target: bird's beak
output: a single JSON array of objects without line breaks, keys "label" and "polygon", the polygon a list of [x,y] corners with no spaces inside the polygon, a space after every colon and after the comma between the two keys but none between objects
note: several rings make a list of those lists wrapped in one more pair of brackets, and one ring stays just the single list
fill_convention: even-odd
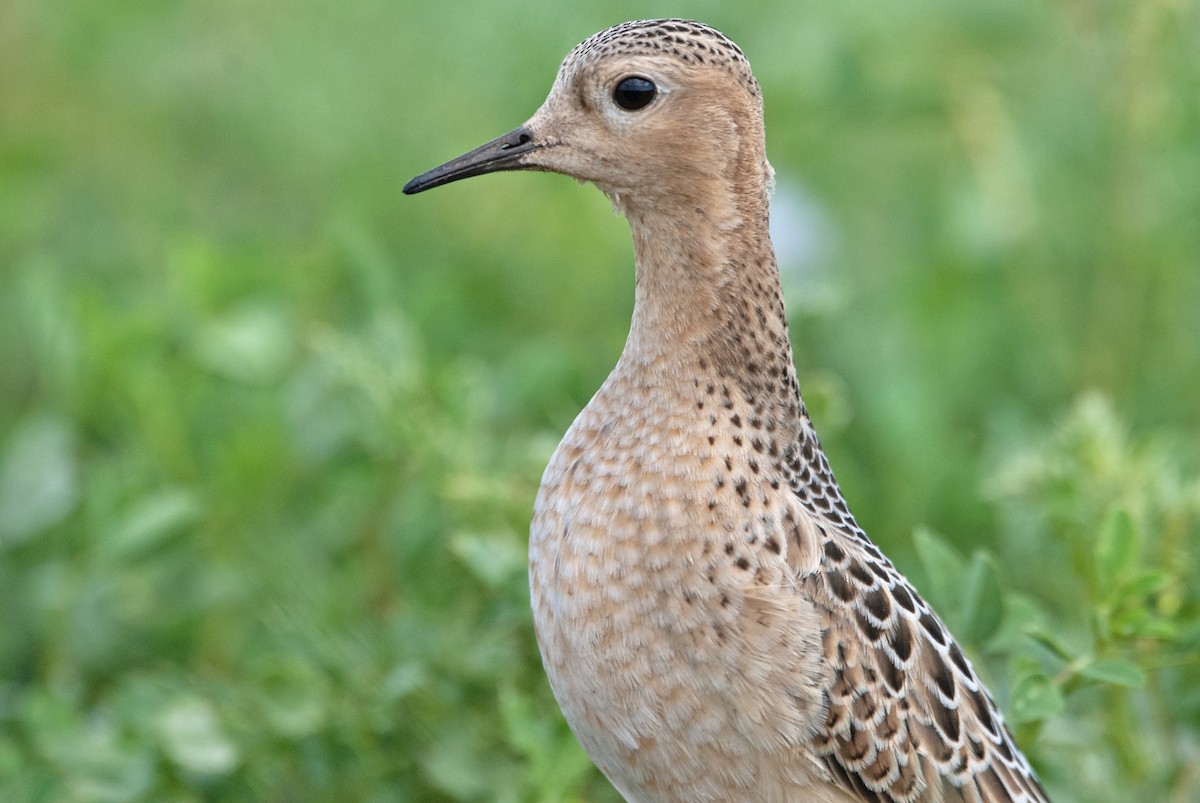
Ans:
[{"label": "bird's beak", "polygon": [[523,157],[540,147],[531,130],[524,125],[514,130],[418,176],[409,181],[402,189],[404,194],[409,195],[466,178],[498,171],[529,169],[535,167],[524,162]]}]

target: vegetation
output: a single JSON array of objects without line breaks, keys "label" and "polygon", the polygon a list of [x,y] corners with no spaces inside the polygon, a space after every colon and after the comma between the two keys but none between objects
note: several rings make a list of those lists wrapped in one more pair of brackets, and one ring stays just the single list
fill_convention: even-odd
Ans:
[{"label": "vegetation", "polygon": [[750,55],[766,95],[769,151],[779,174],[779,238],[802,385],[848,498],[866,529],[949,618],[993,688],[1056,801],[1196,800],[1200,795],[1200,263],[1200,12],[1194,0],[1108,4],[677,3],[662,9],[624,0],[529,10],[475,3],[49,3],[9,0],[0,6],[0,695],[0,799],[18,801],[167,800],[616,801],[567,730],[544,681],[529,623],[523,553],[532,497],[552,446],[618,356],[633,294],[629,233],[598,192],[549,175],[487,177],[407,200],[398,191],[408,177],[517,125],[538,105],[565,50],[608,23],[665,11],[705,19],[732,35]]}]

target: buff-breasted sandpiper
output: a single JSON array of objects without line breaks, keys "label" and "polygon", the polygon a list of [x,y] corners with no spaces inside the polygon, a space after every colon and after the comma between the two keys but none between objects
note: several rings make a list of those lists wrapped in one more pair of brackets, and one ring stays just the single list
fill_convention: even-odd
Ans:
[{"label": "buff-breasted sandpiper", "polygon": [[591,758],[630,802],[792,801],[805,803],[1039,801],[1047,798],[974,669],[936,614],[856,524],[836,483],[799,393],[768,222],[772,170],[765,157],[761,92],[741,50],[720,32],[697,22],[673,19],[624,23],[588,38],[566,57],[545,103],[523,126],[410,181],[407,194],[496,170],[536,170],[560,173],[596,184],[629,220],[636,251],[636,298],[630,335],[615,369],[566,434],[544,474],[531,527],[529,566],[534,622],[545,669],[566,718]]}]

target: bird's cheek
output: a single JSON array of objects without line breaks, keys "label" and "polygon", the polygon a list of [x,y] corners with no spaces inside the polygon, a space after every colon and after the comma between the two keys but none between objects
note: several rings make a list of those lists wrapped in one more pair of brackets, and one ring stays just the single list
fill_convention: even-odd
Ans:
[{"label": "bird's cheek", "polygon": [[586,162],[579,149],[552,136],[543,138],[544,145],[530,154],[526,159],[526,164],[539,170],[557,173],[576,178],[583,179],[589,178],[584,173],[586,166]]},{"label": "bird's cheek", "polygon": [[527,159],[527,164],[541,170],[558,173],[583,181],[595,181],[606,174],[605,160],[587,146],[578,144],[573,140],[568,142],[552,136],[545,139],[545,146],[531,153]]}]

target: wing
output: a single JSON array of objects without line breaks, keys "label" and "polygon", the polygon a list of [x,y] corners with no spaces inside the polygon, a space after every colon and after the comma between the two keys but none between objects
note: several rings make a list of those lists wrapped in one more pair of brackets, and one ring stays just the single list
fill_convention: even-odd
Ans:
[{"label": "wing", "polygon": [[812,745],[835,779],[868,803],[1049,803],[1046,795],[1009,732],[998,709],[964,655],[936,614],[857,526],[849,512],[811,428],[785,459],[791,486],[805,509],[813,515],[819,565],[796,579],[815,602],[822,616],[824,658],[835,671],[826,690],[827,719]]}]

